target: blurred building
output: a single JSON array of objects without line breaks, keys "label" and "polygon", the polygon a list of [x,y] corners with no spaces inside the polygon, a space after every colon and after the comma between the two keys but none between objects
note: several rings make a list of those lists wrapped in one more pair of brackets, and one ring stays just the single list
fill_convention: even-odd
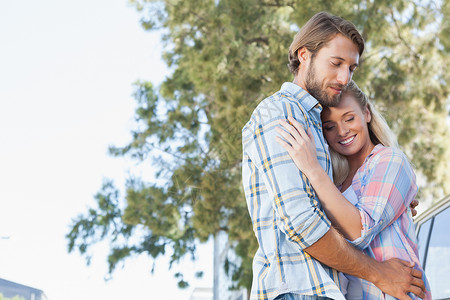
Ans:
[{"label": "blurred building", "polygon": [[240,258],[236,256],[236,255],[230,246],[227,233],[221,232],[216,235],[214,242],[214,274],[213,293],[214,295],[213,300],[247,300],[247,291],[244,289],[237,290],[229,289],[232,287],[233,283],[231,279],[231,275],[227,273],[224,267],[226,261],[228,261],[229,268],[232,269],[234,264],[238,265],[240,262]]},{"label": "blurred building", "polygon": [[25,300],[48,300],[43,291],[41,290],[24,285],[3,279],[0,278],[0,294],[7,298],[12,298],[16,296]]},{"label": "blurred building", "polygon": [[211,288],[195,288],[193,291],[192,295],[190,296],[189,300],[213,300],[213,289]]},{"label": "blurred building", "polygon": [[228,262],[229,268],[232,269],[233,265],[237,265],[240,263],[240,259],[236,255],[230,246],[230,243],[228,239],[228,235],[224,232],[219,232],[214,239],[214,251],[213,255],[214,259],[213,274],[213,288],[198,287],[194,289],[189,299],[190,300],[247,300],[247,289],[241,289],[237,290],[231,288],[233,284],[230,274],[227,274],[225,267],[225,263]]}]

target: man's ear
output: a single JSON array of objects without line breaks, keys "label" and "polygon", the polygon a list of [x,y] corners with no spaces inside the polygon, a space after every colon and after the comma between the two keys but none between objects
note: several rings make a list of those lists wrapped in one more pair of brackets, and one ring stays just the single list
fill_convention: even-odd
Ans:
[{"label": "man's ear", "polygon": [[310,51],[305,48],[307,47],[303,47],[299,49],[298,48],[297,55],[298,60],[299,58],[300,64],[306,63],[305,62],[310,59]]}]

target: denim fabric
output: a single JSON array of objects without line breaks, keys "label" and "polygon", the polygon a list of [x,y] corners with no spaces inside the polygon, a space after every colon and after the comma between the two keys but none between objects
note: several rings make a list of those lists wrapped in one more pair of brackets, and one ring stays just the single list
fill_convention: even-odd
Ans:
[{"label": "denim fabric", "polygon": [[275,298],[275,300],[321,300],[330,299],[332,298],[314,296],[302,295],[290,293],[286,293],[288,294],[282,294]]}]

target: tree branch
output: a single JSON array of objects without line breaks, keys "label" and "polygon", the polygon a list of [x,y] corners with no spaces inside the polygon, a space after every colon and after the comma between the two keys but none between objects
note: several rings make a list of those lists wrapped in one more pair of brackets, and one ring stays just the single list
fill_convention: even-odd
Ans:
[{"label": "tree branch", "polygon": [[269,43],[269,39],[266,37],[254,37],[256,38],[249,39],[245,41],[246,44],[250,44],[254,42],[268,45]]},{"label": "tree branch", "polygon": [[420,54],[418,53],[413,49],[412,48],[403,37],[401,34],[399,25],[398,24],[394,16],[393,10],[391,9],[390,8],[391,17],[396,29],[397,35],[397,36],[404,45],[405,46],[406,46],[416,59],[421,60],[422,58]]},{"label": "tree branch", "polygon": [[285,3],[280,3],[282,2],[278,0],[274,0],[276,1],[273,3],[262,1],[262,3],[260,3],[264,6],[275,7],[281,7],[288,6],[294,8],[294,1],[290,1]]}]

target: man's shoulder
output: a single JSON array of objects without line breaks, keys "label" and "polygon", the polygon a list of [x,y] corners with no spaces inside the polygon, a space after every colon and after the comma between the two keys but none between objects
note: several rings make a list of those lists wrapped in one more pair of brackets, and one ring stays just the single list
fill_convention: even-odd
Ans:
[{"label": "man's shoulder", "polygon": [[309,95],[306,91],[292,83],[287,82],[282,85],[280,90],[262,100],[255,109],[254,112],[258,111],[263,110],[268,107],[280,107],[287,103],[299,105],[301,106],[303,98],[309,97]]},{"label": "man's shoulder", "polygon": [[244,127],[243,130],[244,131],[249,128],[256,124],[261,125],[280,119],[284,119],[291,115],[295,115],[295,118],[301,123],[305,121],[306,115],[306,110],[302,105],[298,98],[297,98],[287,90],[282,89],[267,97],[261,101],[254,110],[250,118],[250,119]]}]

